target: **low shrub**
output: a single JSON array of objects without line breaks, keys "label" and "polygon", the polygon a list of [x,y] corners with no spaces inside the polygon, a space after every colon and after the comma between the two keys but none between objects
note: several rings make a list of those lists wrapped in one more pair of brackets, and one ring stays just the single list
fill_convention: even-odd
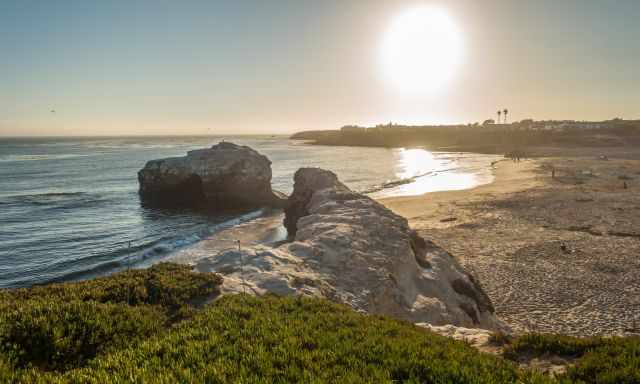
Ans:
[{"label": "low shrub", "polygon": [[517,338],[505,349],[505,357],[516,360],[520,355],[528,355],[533,358],[545,355],[556,355],[577,358],[569,367],[565,373],[556,379],[562,383],[632,384],[640,384],[640,337],[614,337],[602,338],[598,337],[580,338],[568,336],[545,334],[527,334]]},{"label": "low shrub", "polygon": [[497,331],[497,332],[492,333],[489,338],[489,342],[496,345],[502,346],[510,344],[513,340],[513,337],[510,335],[501,331]]},{"label": "low shrub", "polygon": [[[100,356],[83,368],[68,371],[62,375],[45,374],[46,380],[66,382],[98,382],[227,383],[232,382],[261,383],[281,382],[328,383],[385,383],[398,382],[421,383],[547,383],[546,378],[519,370],[516,365],[501,358],[480,353],[463,343],[437,335],[407,323],[380,316],[369,316],[358,313],[347,307],[319,299],[266,297],[260,298],[239,295],[223,297],[207,306],[192,318],[181,323],[169,331],[150,338],[144,342]],[[28,375],[21,378],[29,381]]]},{"label": "low shrub", "polygon": [[505,351],[505,357],[516,356],[520,354],[529,354],[535,356],[540,356],[546,354],[553,354],[563,356],[579,357],[589,350],[602,345],[604,339],[598,338],[579,338],[568,336],[549,334],[541,334],[533,333],[520,336],[513,340]]},{"label": "low shrub", "polygon": [[132,305],[146,304],[162,306],[172,310],[177,310],[199,298],[212,297],[219,293],[219,286],[222,282],[222,278],[216,274],[207,274],[195,273],[190,266],[168,263],[162,263],[143,270],[134,270],[118,273],[113,275],[80,282],[61,283],[7,291],[0,296],[0,303],[9,301],[20,301],[38,298],[56,299],[62,301],[95,301],[105,303],[126,303]]},{"label": "low shrub", "polygon": [[121,305],[100,303],[93,301],[83,302],[75,301],[70,303],[45,300],[32,300],[7,308],[0,315],[0,351],[18,366],[25,367],[32,366],[47,370],[62,370],[79,366],[99,353],[113,348],[124,347],[129,343],[144,339],[160,331],[166,320],[165,314],[157,308],[146,306],[131,307]]},{"label": "low shrub", "polygon": [[0,291],[0,370],[9,375],[3,367],[32,368],[31,375],[46,369],[61,371],[82,366],[98,355],[121,348],[167,330],[171,324],[190,316],[193,312],[193,304],[204,298],[214,297],[219,291],[219,286],[222,281],[219,275],[194,273],[189,266],[173,264],[158,264],[148,269],[123,272],[111,276],[88,281],[56,284],[25,289],[7,290]]},{"label": "low shrub", "polygon": [[636,384],[640,383],[640,337],[631,337],[629,338],[616,338],[608,339],[599,346],[589,350],[585,353],[575,366],[569,367],[566,373],[563,377],[567,382],[609,384]]}]

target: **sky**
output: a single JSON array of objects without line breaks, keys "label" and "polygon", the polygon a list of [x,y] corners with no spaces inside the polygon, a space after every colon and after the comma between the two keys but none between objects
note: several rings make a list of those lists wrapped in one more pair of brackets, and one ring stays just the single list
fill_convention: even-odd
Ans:
[{"label": "sky", "polygon": [[[336,129],[346,124],[373,125],[380,123],[433,124],[469,123],[494,118],[498,109],[509,108],[509,121],[527,118],[593,120],[640,117],[640,0],[450,0],[428,1],[361,0],[113,1],[63,1],[0,0],[0,136],[255,134],[277,134],[316,129]],[[444,85],[428,92],[406,91],[389,80],[405,68],[396,63],[389,67],[388,56],[397,54],[385,47],[385,38],[405,13],[426,7],[437,7],[455,27],[460,54]],[[407,51],[446,58],[448,48],[429,46],[439,39],[427,38]],[[430,73],[428,80],[438,80],[440,73]]]}]

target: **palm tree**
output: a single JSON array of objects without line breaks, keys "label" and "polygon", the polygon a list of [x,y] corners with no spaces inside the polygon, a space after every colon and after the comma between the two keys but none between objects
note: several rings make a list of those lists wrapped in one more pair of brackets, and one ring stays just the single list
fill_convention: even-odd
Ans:
[{"label": "palm tree", "polygon": [[497,111],[498,119],[497,123],[500,124],[500,119],[502,112],[503,111],[499,110]]},{"label": "palm tree", "polygon": [[503,111],[504,117],[504,122],[506,125],[507,121],[508,109],[505,108]]}]

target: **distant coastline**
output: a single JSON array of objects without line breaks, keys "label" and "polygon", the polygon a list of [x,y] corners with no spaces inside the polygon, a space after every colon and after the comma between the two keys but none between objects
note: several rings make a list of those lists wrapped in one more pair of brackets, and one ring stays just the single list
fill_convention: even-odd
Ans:
[{"label": "distant coastline", "polygon": [[536,146],[573,148],[590,147],[620,147],[640,144],[640,120],[626,120],[616,119],[599,122],[583,122],[567,120],[557,121],[535,121],[530,119],[507,124],[496,124],[489,120],[481,124],[477,123],[462,125],[432,125],[414,126],[389,124],[372,127],[345,126],[337,130],[326,130],[304,131],[293,134],[290,139],[305,140],[314,145],[386,147],[422,147],[432,150],[469,152],[499,154],[522,150]]}]

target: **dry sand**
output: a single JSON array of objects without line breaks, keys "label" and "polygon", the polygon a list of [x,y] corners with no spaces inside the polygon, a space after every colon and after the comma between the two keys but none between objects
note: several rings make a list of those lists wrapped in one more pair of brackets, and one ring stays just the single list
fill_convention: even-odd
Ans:
[{"label": "dry sand", "polygon": [[[493,183],[468,190],[433,193],[415,197],[389,198],[380,201],[409,220],[412,227],[456,256],[463,265],[476,275],[495,304],[497,314],[517,332],[531,331],[560,333],[574,335],[613,334],[638,331],[640,324],[640,160],[600,160],[592,157],[548,158],[518,162],[502,161],[495,165],[495,179]],[[551,178],[551,166],[556,168],[556,178]]]}]

